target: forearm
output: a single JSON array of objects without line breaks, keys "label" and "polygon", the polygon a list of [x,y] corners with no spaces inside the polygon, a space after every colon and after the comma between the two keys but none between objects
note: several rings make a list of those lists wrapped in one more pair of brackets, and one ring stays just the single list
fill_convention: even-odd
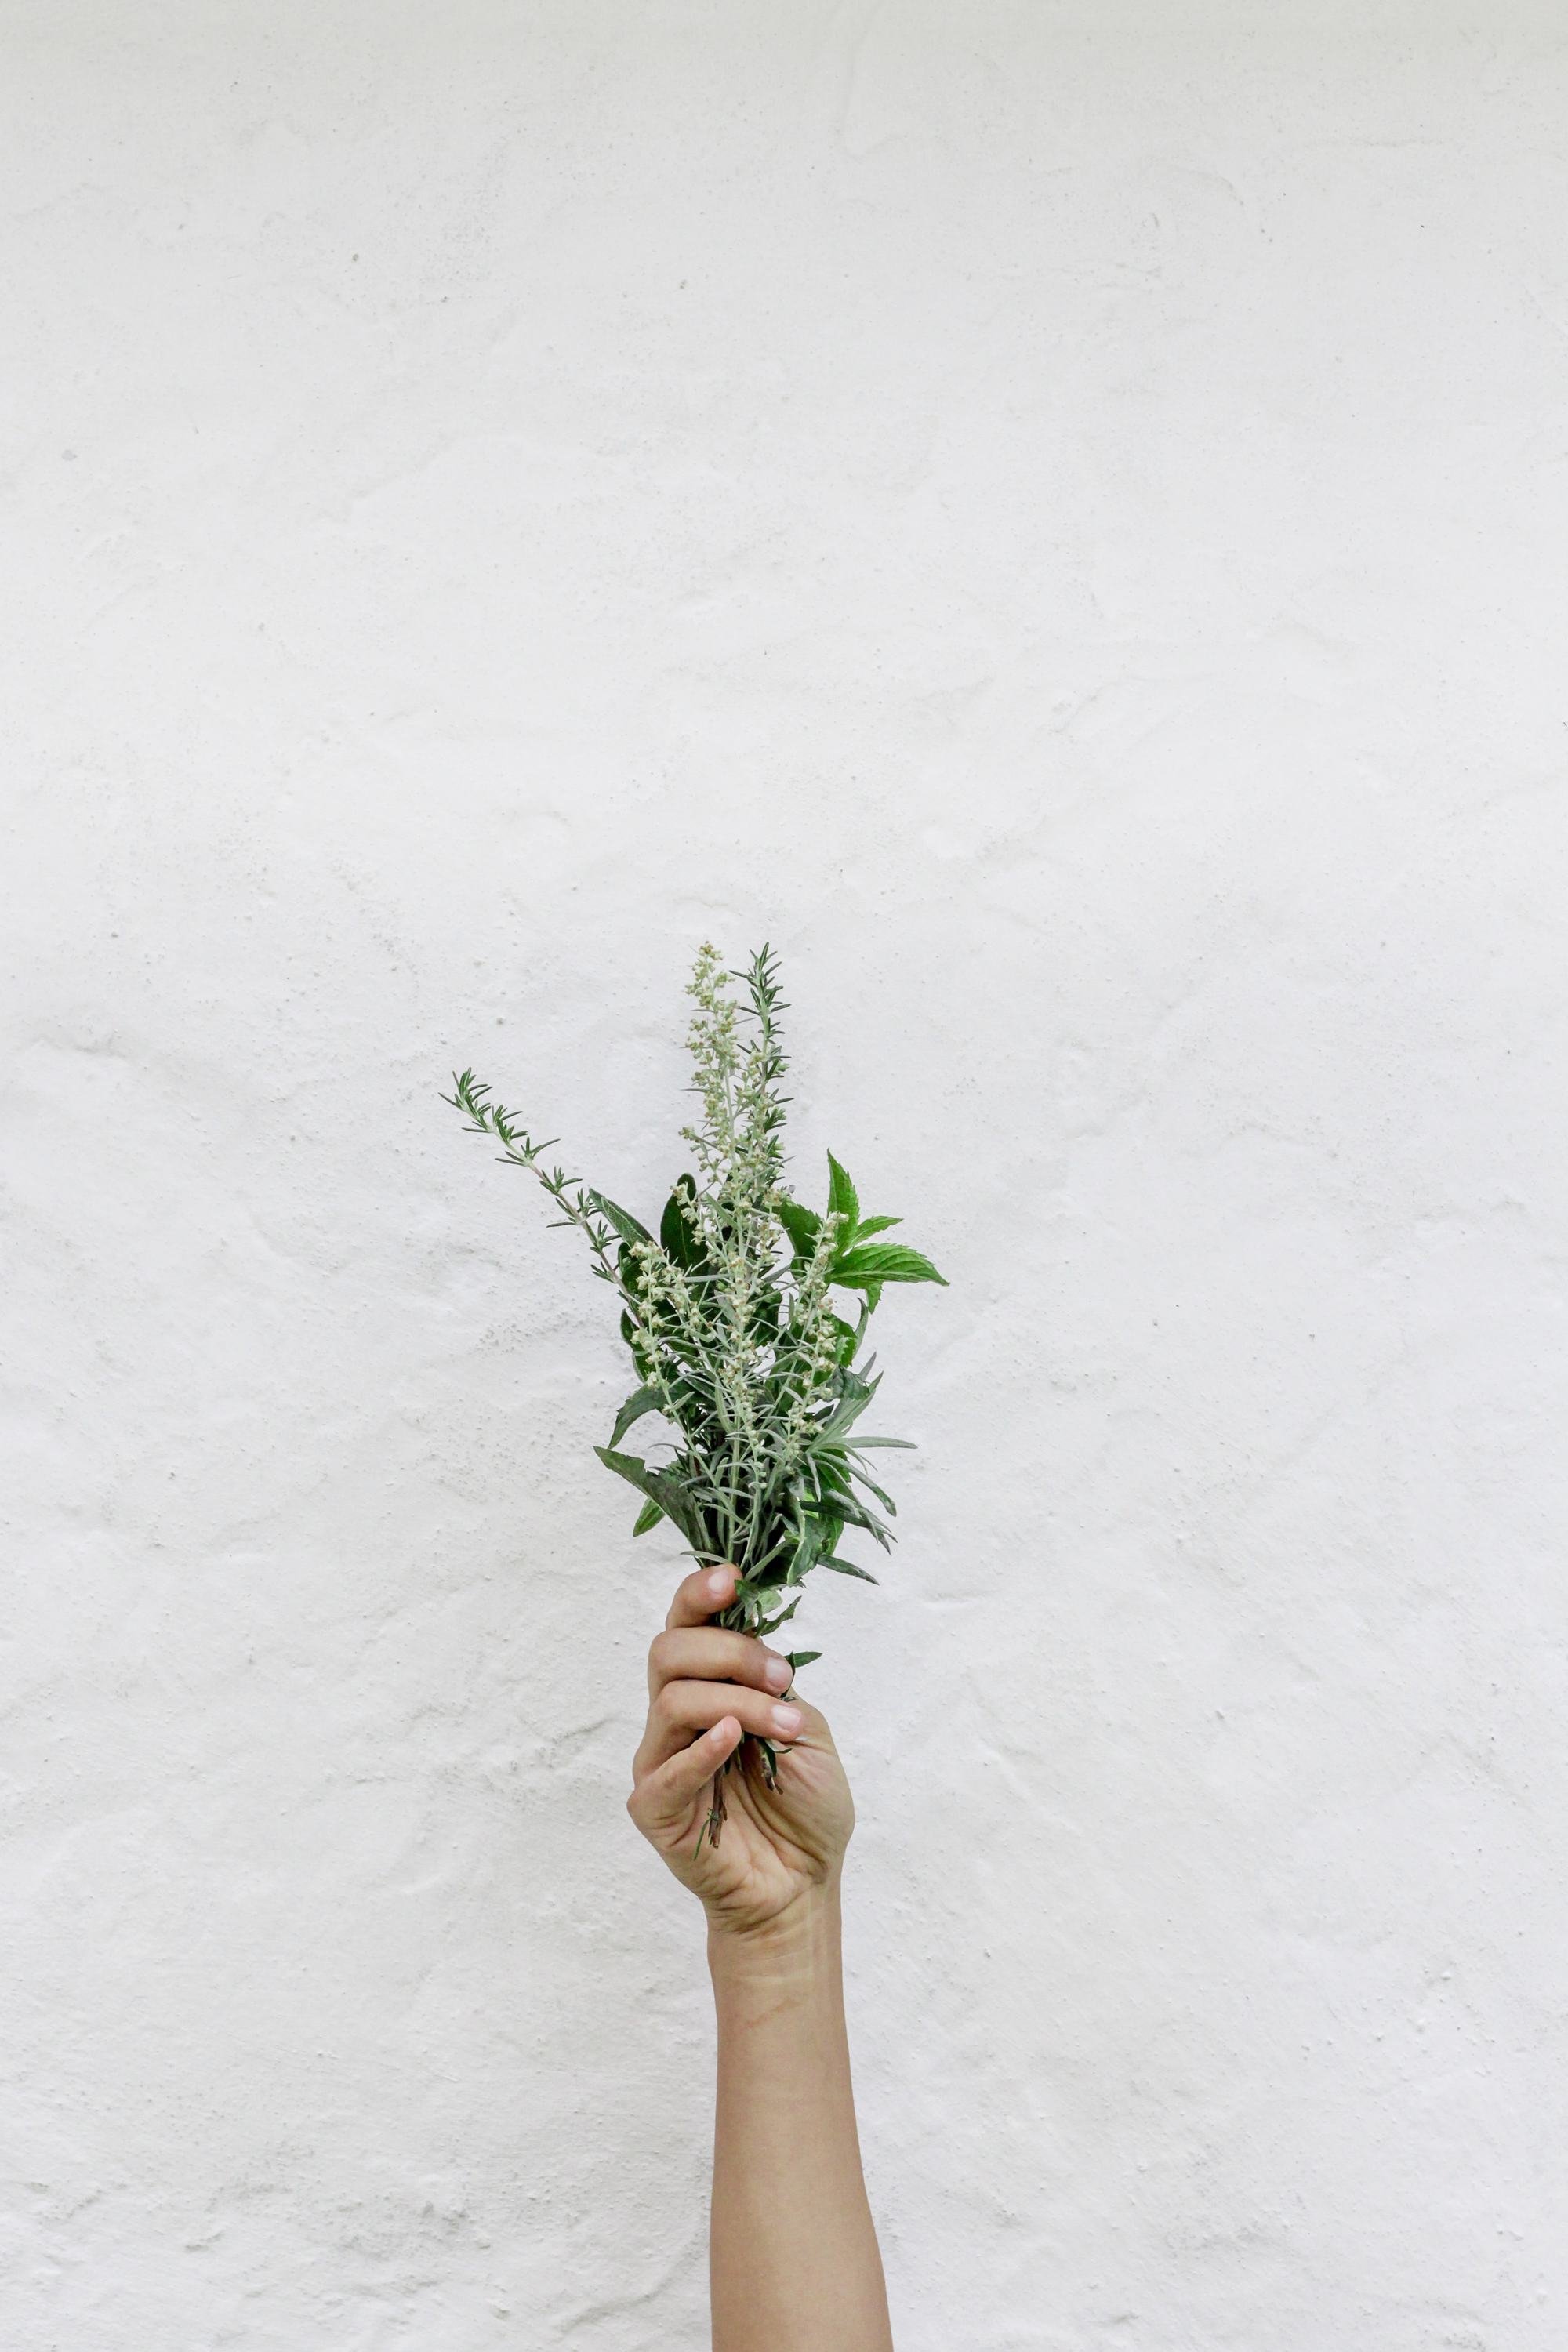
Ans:
[{"label": "forearm", "polygon": [[709,1950],[718,2018],[718,2095],[710,2246],[714,2352],[892,2352],[879,2252],[863,2183],[843,2007],[838,1895],[836,1887],[802,1902],[773,1932],[743,1937],[711,1931]]}]

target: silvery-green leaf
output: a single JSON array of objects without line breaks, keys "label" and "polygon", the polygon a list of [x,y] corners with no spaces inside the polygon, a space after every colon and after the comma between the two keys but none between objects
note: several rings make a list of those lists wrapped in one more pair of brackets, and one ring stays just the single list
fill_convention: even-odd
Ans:
[{"label": "silvery-green leaf", "polygon": [[890,1539],[889,1532],[874,1514],[849,1493],[835,1490],[831,1497],[831,1510],[836,1517],[871,1534],[882,1548],[888,1549]]},{"label": "silvery-green leaf", "polygon": [[617,1448],[627,1431],[638,1420],[648,1412],[660,1409],[660,1399],[654,1388],[644,1386],[638,1389],[624,1402],[617,1414],[609,1442],[611,1449]]},{"label": "silvery-green leaf", "polygon": [[792,1585],[800,1582],[815,1562],[823,1541],[824,1530],[821,1521],[808,1517],[805,1522],[803,1531],[788,1569],[786,1581]]},{"label": "silvery-green leaf", "polygon": [[880,1580],[868,1570],[835,1556],[827,1556],[821,1560],[820,1565],[833,1570],[878,1584]]},{"label": "silvery-green leaf", "polygon": [[591,1206],[605,1217],[624,1242],[629,1244],[636,1241],[651,1242],[652,1236],[637,1220],[605,1196],[595,1190],[588,1190],[584,1195]]},{"label": "silvery-green leaf", "polygon": [[696,1551],[706,1549],[706,1539],[700,1511],[682,1486],[668,1473],[652,1469],[641,1458],[629,1456],[603,1446],[594,1449],[605,1466],[637,1488],[651,1501],[656,1502]]},{"label": "silvery-green leaf", "polygon": [[890,1498],[864,1470],[855,1467],[852,1473],[868,1489],[891,1516],[897,1516],[896,1507]]},{"label": "silvery-green leaf", "polygon": [[880,1376],[869,1381],[847,1370],[840,1374],[841,1384],[840,1396],[827,1418],[818,1426],[824,1436],[836,1439],[847,1432],[874,1396]]}]

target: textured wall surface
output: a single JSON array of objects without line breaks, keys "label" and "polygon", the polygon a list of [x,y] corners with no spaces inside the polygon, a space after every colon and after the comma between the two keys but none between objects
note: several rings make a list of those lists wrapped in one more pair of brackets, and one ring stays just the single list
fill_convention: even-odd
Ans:
[{"label": "textured wall surface", "polygon": [[805,1621],[860,1801],[848,1923],[858,2086],[902,2352],[1552,2352],[1568,2343],[1563,913],[1568,880],[1568,24],[1546,7],[903,5],[14,0],[1,33],[6,617],[5,1284],[0,2338],[7,2352],[673,2352],[702,2343],[710,2032],[697,1921],[623,1816],[644,1649],[675,1566],[591,1457],[626,1381],[600,1293],[526,1184],[463,1137],[437,1089],[470,1059],[616,1196],[647,1204],[680,1162],[682,982],[697,940],[779,945],[791,988],[802,1183],[829,1144],[953,1278],[885,1307],[886,1426],[919,1439],[889,1580],[814,1593]]}]

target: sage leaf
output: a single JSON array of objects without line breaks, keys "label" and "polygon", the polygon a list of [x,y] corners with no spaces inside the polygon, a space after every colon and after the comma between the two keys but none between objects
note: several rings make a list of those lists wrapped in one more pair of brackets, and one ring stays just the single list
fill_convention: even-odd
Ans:
[{"label": "sage leaf", "polygon": [[819,1564],[834,1571],[869,1581],[875,1584],[879,1582],[879,1579],[861,1566],[835,1556],[825,1556]]},{"label": "sage leaf", "polygon": [[637,1390],[623,1404],[618,1412],[609,1442],[610,1448],[616,1449],[631,1426],[647,1413],[660,1409],[661,1401],[657,1391],[647,1385]]},{"label": "sage leaf", "polygon": [[670,1519],[696,1549],[705,1548],[705,1535],[700,1509],[674,1475],[650,1467],[645,1461],[605,1447],[594,1449],[605,1466],[637,1488]]},{"label": "sage leaf", "polygon": [[587,1201],[612,1226],[624,1243],[629,1244],[639,1241],[651,1244],[652,1236],[637,1220],[602,1193],[590,1190],[584,1194]]}]

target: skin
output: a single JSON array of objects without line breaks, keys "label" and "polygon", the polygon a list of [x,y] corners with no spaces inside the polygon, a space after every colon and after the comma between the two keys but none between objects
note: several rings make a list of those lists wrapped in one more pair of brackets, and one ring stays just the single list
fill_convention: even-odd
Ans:
[{"label": "skin", "polygon": [[[705,1907],[718,2032],[718,2088],[710,2243],[714,2352],[893,2352],[882,2268],[861,2169],[843,2006],[839,1899],[843,1858],[855,1821],[848,1784],[824,1717],[789,1691],[789,1662],[757,1641],[708,1622],[732,1598],[735,1570],[697,1571],[683,1580],[648,1657],[649,1709],[627,1809],[639,1830]],[[702,1835],[714,1775],[749,1731],[779,1743],[777,1790],[769,1790],[754,1748],[724,1780],[727,1817],[716,1848]]]}]

